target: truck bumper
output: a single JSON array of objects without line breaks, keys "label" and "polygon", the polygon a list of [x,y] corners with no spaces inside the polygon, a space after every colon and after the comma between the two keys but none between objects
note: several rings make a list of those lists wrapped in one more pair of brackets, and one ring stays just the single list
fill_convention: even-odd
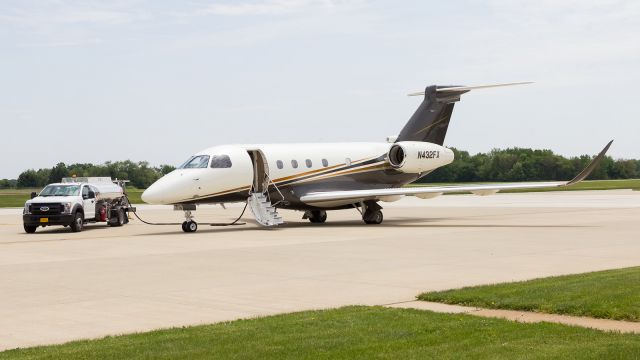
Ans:
[{"label": "truck bumper", "polygon": [[[26,225],[37,226],[60,225],[70,225],[73,221],[73,214],[62,214],[60,215],[23,215],[23,223]],[[45,221],[41,219],[48,219]]]}]

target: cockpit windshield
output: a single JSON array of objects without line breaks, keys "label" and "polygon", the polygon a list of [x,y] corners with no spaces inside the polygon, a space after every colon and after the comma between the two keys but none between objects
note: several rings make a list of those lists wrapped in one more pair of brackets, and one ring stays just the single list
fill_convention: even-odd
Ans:
[{"label": "cockpit windshield", "polygon": [[47,185],[42,191],[39,195],[40,196],[75,196],[79,195],[80,191],[80,185]]},{"label": "cockpit windshield", "polygon": [[198,156],[194,156],[189,159],[179,167],[180,169],[191,168],[207,168],[208,166],[210,156],[206,155],[200,155]]}]

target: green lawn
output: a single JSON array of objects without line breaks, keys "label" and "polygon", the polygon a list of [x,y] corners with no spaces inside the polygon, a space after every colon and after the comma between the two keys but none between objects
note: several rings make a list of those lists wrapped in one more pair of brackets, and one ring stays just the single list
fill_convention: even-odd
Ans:
[{"label": "green lawn", "polygon": [[499,319],[490,319],[464,315],[439,314],[426,311],[373,307],[353,306],[333,310],[311,311],[209,325],[164,330],[85,341],[78,341],[62,345],[13,350],[0,353],[0,359],[242,359],[423,359],[427,358],[442,359],[484,358],[499,359],[603,359],[637,358],[640,354],[640,336],[636,335],[612,333],[548,323],[526,324]]},{"label": "green lawn", "polygon": [[[623,189],[631,189],[640,190],[640,179],[634,179],[632,180],[607,180],[585,181],[573,186],[565,188],[538,189],[526,190],[511,190],[502,192],[529,192],[552,191],[581,190],[600,190]],[[0,208],[5,207],[22,207],[32,191],[38,192],[42,189],[0,189]],[[144,189],[126,188],[130,199],[133,204],[143,204],[140,196]],[[432,186],[461,185],[452,183],[426,183],[422,184],[411,184],[407,186]]]},{"label": "green lawn", "polygon": [[[640,179],[630,179],[626,180],[587,180],[568,187],[545,188],[537,189],[527,189],[509,190],[501,191],[501,193],[535,192],[560,191],[592,190],[602,190],[629,189],[640,190]],[[408,186],[442,186],[463,185],[467,185],[471,183],[413,183]],[[500,182],[476,182],[472,184],[495,184]]]},{"label": "green lawn", "polygon": [[519,310],[593,317],[633,321],[640,321],[640,267],[622,269],[546,278],[520,282],[471,287],[437,292],[424,293],[417,297],[421,300],[481,307],[486,308]]},{"label": "green lawn", "polygon": [[[5,207],[23,207],[26,200],[28,200],[32,191],[38,192],[43,190],[39,188],[37,189],[0,189],[0,208]],[[127,192],[130,200],[133,204],[141,204],[143,203],[140,197],[144,190],[133,188],[127,188]]]}]

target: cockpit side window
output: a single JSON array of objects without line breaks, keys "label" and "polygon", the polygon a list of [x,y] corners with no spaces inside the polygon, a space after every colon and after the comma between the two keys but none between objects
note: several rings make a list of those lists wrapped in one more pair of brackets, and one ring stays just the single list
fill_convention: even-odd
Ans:
[{"label": "cockpit side window", "polygon": [[211,168],[229,168],[233,165],[232,164],[230,157],[227,155],[213,155],[211,161]]},{"label": "cockpit side window", "polygon": [[195,156],[190,159],[178,168],[206,168],[208,165],[210,156],[206,155],[198,155],[200,156]]}]

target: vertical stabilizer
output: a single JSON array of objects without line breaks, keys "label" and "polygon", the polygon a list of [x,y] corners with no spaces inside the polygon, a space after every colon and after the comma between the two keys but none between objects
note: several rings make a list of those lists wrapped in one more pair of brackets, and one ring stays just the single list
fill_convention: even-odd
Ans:
[{"label": "vertical stabilizer", "polygon": [[460,100],[460,95],[470,90],[449,91],[445,92],[437,90],[450,87],[432,85],[425,89],[423,101],[405,126],[401,131],[396,141],[423,141],[443,145],[455,103]]},{"label": "vertical stabilizer", "polygon": [[439,86],[433,85],[426,88],[424,92],[419,92],[408,94],[411,96],[417,96],[424,95],[423,101],[398,136],[396,141],[423,141],[443,145],[455,103],[460,100],[461,95],[472,90],[492,88],[519,85],[529,84],[532,82],[518,82],[516,83],[509,83],[473,86]]}]

